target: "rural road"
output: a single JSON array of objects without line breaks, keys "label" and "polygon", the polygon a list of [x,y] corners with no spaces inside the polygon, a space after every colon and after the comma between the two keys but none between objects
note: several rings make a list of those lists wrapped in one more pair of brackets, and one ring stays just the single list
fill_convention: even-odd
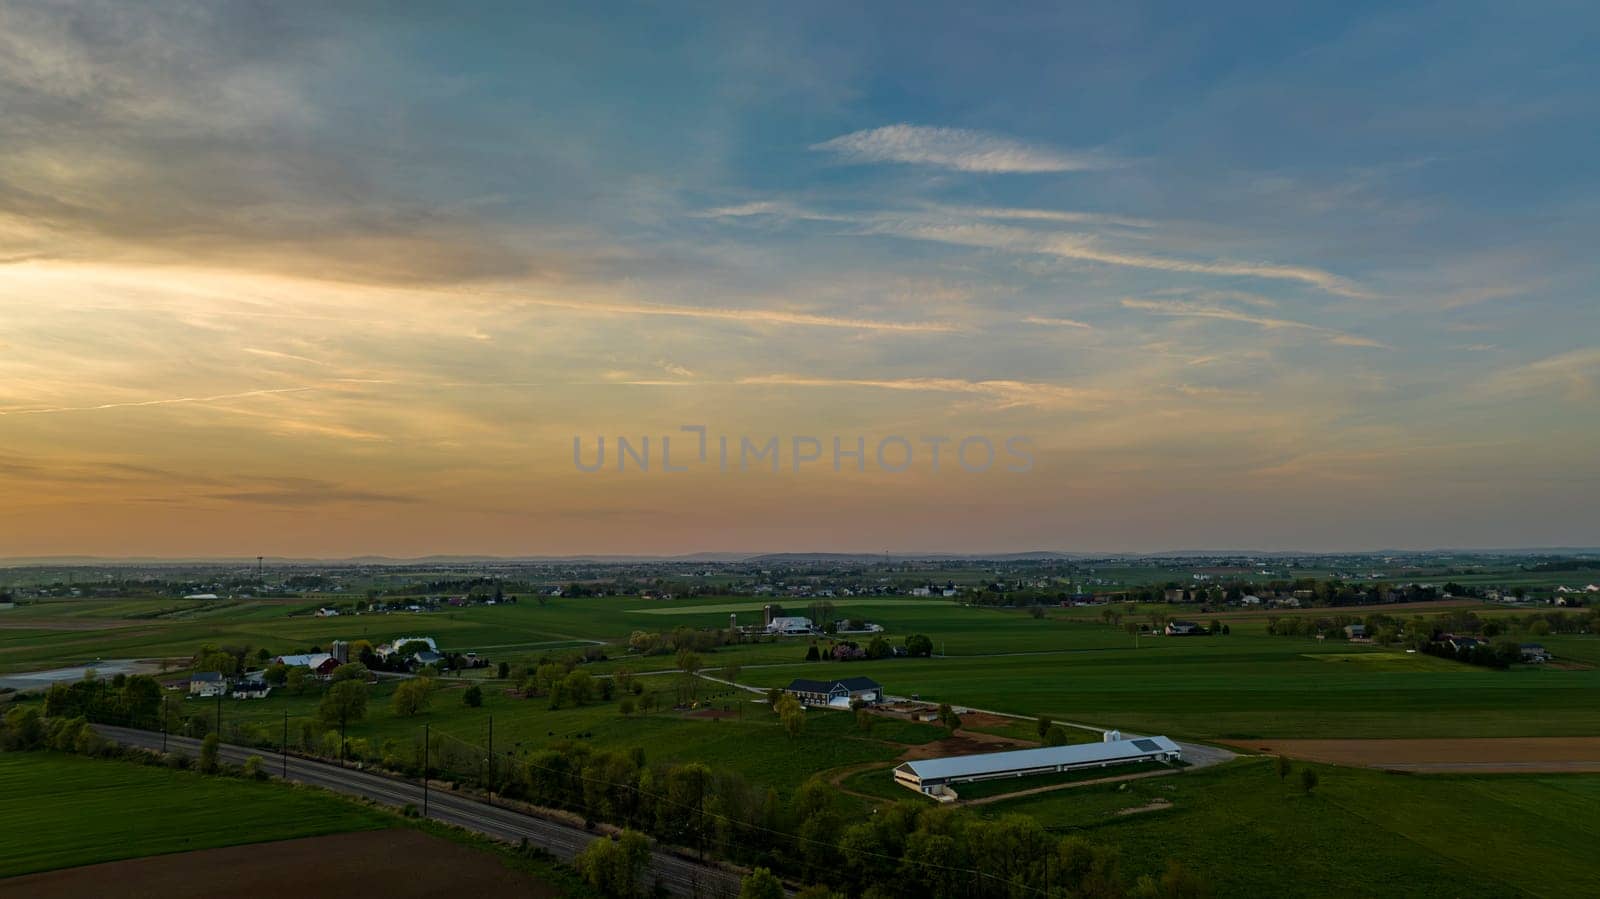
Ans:
[{"label": "rural road", "polygon": [[[439,789],[429,790],[428,817],[443,823],[454,825],[500,840],[515,843],[526,837],[529,844],[546,850],[568,863],[590,842],[601,837],[583,829],[540,818]],[[418,784],[368,772],[291,756],[288,761],[288,780],[312,785],[396,807],[412,804],[422,808],[422,790]],[[655,850],[650,861],[650,876],[671,894],[712,899],[730,899],[739,893],[740,879],[737,875]],[[162,748],[162,734],[108,725],[93,725],[98,733],[121,744],[155,750]],[[277,776],[282,770],[282,757],[257,749],[221,744],[221,760],[237,766],[253,755],[263,757],[265,770]],[[200,740],[168,735],[167,749],[193,756],[199,753]]]}]

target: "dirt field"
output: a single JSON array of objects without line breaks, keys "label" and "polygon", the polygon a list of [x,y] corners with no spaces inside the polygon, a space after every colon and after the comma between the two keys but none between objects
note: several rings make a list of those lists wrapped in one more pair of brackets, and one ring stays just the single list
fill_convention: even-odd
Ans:
[{"label": "dirt field", "polygon": [[[1029,741],[1020,741],[996,735],[968,730],[963,728],[946,738],[929,743],[910,747],[899,757],[901,761],[1032,748],[1039,744]],[[962,716],[964,724],[994,727],[1003,726],[1009,722],[1005,719],[980,713],[970,712]]]},{"label": "dirt field", "polygon": [[1250,752],[1259,752],[1333,764],[1424,772],[1535,773],[1546,772],[1600,772],[1600,737],[1552,738],[1281,740],[1237,742],[1231,744]]},{"label": "dirt field", "polygon": [[190,852],[44,872],[0,881],[0,893],[43,899],[103,899],[107,894],[132,899],[200,899],[217,896],[333,896],[371,893],[374,882],[384,884],[378,893],[387,899],[420,899],[439,895],[555,898],[562,894],[555,888],[505,866],[498,857],[416,831],[396,830],[353,833]]}]

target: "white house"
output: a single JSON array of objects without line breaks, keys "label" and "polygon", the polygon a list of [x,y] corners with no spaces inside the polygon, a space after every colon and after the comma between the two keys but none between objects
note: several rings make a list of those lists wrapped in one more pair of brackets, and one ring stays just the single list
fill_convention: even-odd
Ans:
[{"label": "white house", "polygon": [[189,691],[191,696],[211,697],[227,693],[228,684],[224,676],[218,672],[197,672],[191,675],[189,683]]}]

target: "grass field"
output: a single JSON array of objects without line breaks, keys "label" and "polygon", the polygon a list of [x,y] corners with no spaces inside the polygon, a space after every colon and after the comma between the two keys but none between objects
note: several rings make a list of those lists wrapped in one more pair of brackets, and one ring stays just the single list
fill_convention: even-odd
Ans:
[{"label": "grass field", "polygon": [[[428,710],[414,717],[398,717],[391,706],[392,682],[374,687],[366,719],[349,724],[348,737],[378,746],[387,739],[408,747],[420,738],[423,726],[464,746],[487,747],[489,720],[493,715],[496,752],[533,750],[574,739],[602,749],[643,749],[650,763],[701,761],[719,769],[737,772],[753,783],[773,787],[786,795],[810,776],[836,767],[894,759],[908,747],[943,737],[943,728],[908,721],[877,719],[870,735],[859,734],[849,713],[818,710],[808,712],[803,733],[789,738],[772,712],[752,694],[701,682],[701,703],[735,717],[714,718],[669,711],[622,716],[616,700],[550,710],[545,699],[524,700],[508,694],[493,681],[484,691],[484,706],[472,709],[462,704],[459,685],[447,684],[436,692]],[[281,743],[284,713],[289,713],[290,740],[298,744],[302,721],[314,720],[318,696],[291,697],[280,692],[263,701],[222,703],[223,727],[230,740],[243,736],[233,729],[241,724],[275,746]],[[191,700],[187,705],[196,713],[209,714],[215,703]],[[665,678],[644,678],[655,687],[668,688]]]},{"label": "grass field", "polygon": [[288,788],[282,785],[203,776],[190,772],[44,752],[0,753],[0,877],[73,866],[166,853],[390,826],[392,817],[312,790]]},{"label": "grass field", "polygon": [[[1126,865],[1136,871],[1158,871],[1160,859],[1175,857],[1205,874],[1216,895],[1485,897],[1536,896],[1557,897],[1600,894],[1600,857],[1592,851],[1600,837],[1600,819],[1591,812],[1600,796],[1600,775],[1525,776],[1399,775],[1364,770],[1315,766],[1321,782],[1313,794],[1303,796],[1294,780],[1281,785],[1270,760],[1252,759],[1205,771],[1037,795],[982,807],[985,815],[1026,814],[1055,831],[1081,833],[1092,841],[1119,844]],[[1171,803],[1152,810],[1123,814],[1126,810],[1152,808],[1152,803]]]},{"label": "grass field", "polygon": [[[928,634],[943,657],[840,665],[804,663],[805,639],[748,644],[703,654],[708,670],[732,663],[744,666],[743,683],[779,686],[794,677],[872,676],[893,693],[1024,715],[1049,714],[1058,719],[1201,739],[1600,735],[1600,705],[1590,700],[1600,685],[1600,636],[1550,636],[1543,640],[1560,658],[1577,663],[1495,672],[1422,655],[1332,641],[1267,636],[1264,615],[1229,617],[1231,636],[1215,638],[1137,638],[1100,622],[1098,608],[1054,609],[1042,620],[1018,610],[968,607],[943,599],[853,598],[849,609],[885,626],[892,641],[914,632]],[[763,600],[713,597],[647,602],[631,596],[473,607],[445,612],[317,618],[290,614],[308,608],[300,599],[197,604],[186,612],[178,600],[63,599],[40,602],[5,613],[28,627],[0,631],[0,671],[110,658],[189,654],[204,642],[242,644],[284,653],[341,638],[380,640],[403,634],[429,634],[452,650],[475,649],[496,660],[527,661],[590,641],[610,641],[611,660],[589,667],[596,674],[626,666],[636,671],[665,671],[675,664],[673,656],[630,657],[618,642],[635,629],[669,633],[676,626],[726,627],[730,611],[746,622],[756,621]],[[530,741],[589,731],[596,723],[588,711],[548,714],[519,703],[499,722],[511,740]],[[400,725],[364,724],[363,736],[393,737]],[[449,733],[480,726],[452,719],[440,723]],[[281,718],[276,699],[266,707]],[[1185,615],[1183,606],[1160,610]]]}]

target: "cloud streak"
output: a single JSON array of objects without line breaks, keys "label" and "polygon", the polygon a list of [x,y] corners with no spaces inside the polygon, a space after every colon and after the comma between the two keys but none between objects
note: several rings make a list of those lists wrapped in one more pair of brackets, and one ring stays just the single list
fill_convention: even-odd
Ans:
[{"label": "cloud streak", "polygon": [[962,330],[959,326],[948,322],[926,321],[898,322],[769,309],[741,309],[721,307],[695,307],[657,304],[539,298],[524,298],[520,301],[526,305],[574,311],[597,315],[635,315],[662,316],[756,324],[833,328],[896,333],[947,333]]},{"label": "cloud streak", "polygon": [[1268,330],[1301,330],[1329,335],[1329,342],[1336,345],[1353,347],[1382,348],[1387,346],[1377,341],[1322,326],[1294,320],[1248,313],[1225,307],[1182,301],[1153,301],[1126,297],[1120,304],[1125,308],[1163,316],[1220,320],[1250,324]]},{"label": "cloud streak", "polygon": [[173,397],[141,401],[116,402],[82,406],[0,410],[0,416],[13,415],[32,415],[99,411],[117,409],[186,404],[207,404],[237,399],[312,391],[315,387],[302,386],[290,388],[264,389],[235,393],[196,397]]},{"label": "cloud streak", "polygon": [[908,378],[892,379],[807,377],[787,374],[771,374],[740,378],[736,384],[751,385],[821,388],[865,388],[896,391],[943,393],[976,396],[993,400],[999,408],[1028,407],[1073,408],[1085,409],[1099,407],[1105,398],[1098,390],[1056,384],[1003,379],[991,380],[971,380],[948,378]]},{"label": "cloud streak", "polygon": [[847,134],[813,145],[812,150],[832,153],[847,162],[860,164],[891,163],[922,165],[966,172],[992,174],[1024,174],[1065,172],[1105,168],[1111,163],[1096,154],[1070,153],[980,131],[950,128],[897,124]]}]

